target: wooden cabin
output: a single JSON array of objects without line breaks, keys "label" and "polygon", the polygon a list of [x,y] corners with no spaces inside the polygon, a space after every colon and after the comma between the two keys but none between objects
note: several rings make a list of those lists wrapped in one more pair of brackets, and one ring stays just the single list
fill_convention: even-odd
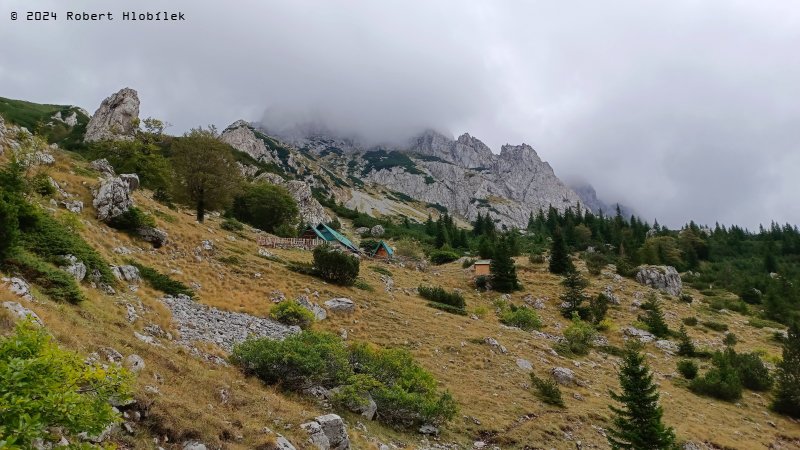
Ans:
[{"label": "wooden cabin", "polygon": [[381,240],[376,247],[369,255],[374,258],[389,259],[393,258],[393,252],[392,248],[387,245],[385,241]]},{"label": "wooden cabin", "polygon": [[325,241],[330,244],[339,246],[354,253],[360,253],[359,250],[348,238],[324,224],[320,224],[316,226],[310,226],[300,234],[300,238],[305,239],[320,239]]},{"label": "wooden cabin", "polygon": [[473,265],[473,272],[475,276],[487,276],[490,274],[490,270],[491,260],[477,260]]}]

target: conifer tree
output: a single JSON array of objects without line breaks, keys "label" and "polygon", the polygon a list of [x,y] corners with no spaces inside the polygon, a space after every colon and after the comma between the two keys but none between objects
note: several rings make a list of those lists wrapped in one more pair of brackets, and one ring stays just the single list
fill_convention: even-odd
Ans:
[{"label": "conifer tree", "polygon": [[646,311],[644,316],[640,318],[647,325],[650,332],[658,337],[666,337],[669,333],[668,325],[665,321],[663,312],[659,298],[655,293],[652,293],[647,300],[642,306]]},{"label": "conifer tree", "polygon": [[556,274],[565,274],[574,271],[574,266],[569,257],[569,253],[562,235],[560,228],[556,228],[554,234],[550,253],[549,272]]},{"label": "conifer tree", "polygon": [[437,229],[436,225],[433,220],[431,214],[429,214],[427,219],[425,223],[425,232],[430,236],[434,236],[436,233]]},{"label": "conifer tree", "polygon": [[520,289],[516,273],[515,265],[508,248],[507,244],[503,238],[498,243],[494,250],[494,254],[490,266],[491,285],[493,290],[508,293]]},{"label": "conifer tree", "polygon": [[687,356],[692,357],[695,353],[695,347],[693,342],[689,336],[684,325],[681,325],[678,335],[679,339],[679,342],[677,354],[681,356]]},{"label": "conifer tree", "polygon": [[563,304],[561,311],[562,315],[566,318],[571,318],[575,312],[580,316],[580,318],[586,320],[592,314],[588,307],[583,306],[583,302],[588,298],[584,290],[588,285],[588,281],[576,271],[570,271],[566,276],[561,283],[565,290],[560,297]]},{"label": "conifer tree", "polygon": [[610,406],[613,415],[613,425],[607,432],[607,438],[612,449],[661,450],[675,448],[675,437],[673,429],[662,422],[663,408],[658,404],[659,394],[645,359],[636,346],[629,346],[626,350],[619,376],[620,384],[622,389],[622,393],[610,392],[612,399],[622,404],[622,407]]},{"label": "conifer tree", "polygon": [[782,360],[779,364],[775,378],[777,382],[777,387],[772,407],[774,411],[800,419],[800,325],[795,321],[788,331],[788,335],[783,344]]}]

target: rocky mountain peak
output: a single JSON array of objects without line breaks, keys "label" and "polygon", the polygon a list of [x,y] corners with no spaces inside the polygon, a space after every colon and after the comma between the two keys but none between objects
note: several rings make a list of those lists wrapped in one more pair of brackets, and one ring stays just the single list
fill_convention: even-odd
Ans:
[{"label": "rocky mountain peak", "polygon": [[237,120],[225,129],[220,136],[220,140],[245,153],[257,160],[267,160],[274,163],[274,159],[266,147],[265,143],[256,136],[250,124],[244,120]]},{"label": "rocky mountain peak", "polygon": [[505,160],[512,161],[519,163],[522,162],[539,164],[543,164],[543,162],[535,150],[528,144],[523,143],[519,145],[514,145],[506,144],[501,147],[500,158]]},{"label": "rocky mountain peak", "polygon": [[130,88],[124,88],[104,100],[88,123],[84,140],[88,142],[107,140],[132,140],[136,131],[139,114],[140,103],[137,91]]}]

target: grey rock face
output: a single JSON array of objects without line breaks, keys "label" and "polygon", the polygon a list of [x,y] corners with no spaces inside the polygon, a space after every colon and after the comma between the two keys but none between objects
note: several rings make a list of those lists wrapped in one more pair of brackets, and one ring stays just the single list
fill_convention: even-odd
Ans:
[{"label": "grey rock face", "polygon": [[132,140],[136,131],[136,127],[134,123],[138,118],[140,102],[136,90],[125,88],[103,100],[103,101],[88,123],[84,140],[88,142],[107,140]]},{"label": "grey rock face", "polygon": [[300,305],[314,314],[315,320],[319,321],[327,318],[327,313],[324,308],[317,304],[310,301],[307,296],[303,295],[298,297],[297,301]]},{"label": "grey rock face", "polygon": [[277,450],[296,450],[296,449],[286,438],[282,436],[278,436],[278,437],[275,442],[275,443]]},{"label": "grey rock face", "polygon": [[183,444],[183,450],[207,450],[207,446],[204,444],[200,442],[194,441],[190,441]]},{"label": "grey rock face", "polygon": [[640,266],[636,275],[636,279],[639,283],[662,291],[674,296],[680,296],[682,289],[682,282],[679,274],[675,268],[671,266]]},{"label": "grey rock face", "polygon": [[72,200],[68,201],[64,201],[60,203],[70,212],[78,214],[82,212],[84,205],[82,201],[76,200]]},{"label": "grey rock face", "polygon": [[112,177],[116,176],[115,172],[112,166],[107,159],[103,158],[95,160],[90,163],[90,167],[100,172],[104,176],[108,177]]},{"label": "grey rock face", "polygon": [[334,298],[323,303],[329,311],[337,313],[349,313],[355,311],[355,304],[352,300],[345,298]]},{"label": "grey rock face", "polygon": [[130,282],[137,282],[140,280],[140,276],[138,268],[134,266],[130,265],[124,265],[122,266],[112,266],[111,270],[117,279]]},{"label": "grey rock face", "polygon": [[253,129],[250,124],[243,120],[239,120],[227,127],[220,136],[220,140],[245,153],[257,160],[269,163],[278,163],[277,159],[266,146],[263,140],[259,139],[255,134]]},{"label": "grey rock face", "polygon": [[121,174],[120,177],[123,181],[127,183],[130,191],[133,191],[139,188],[140,182],[138,174]]},{"label": "grey rock face", "polygon": [[518,358],[516,361],[518,367],[523,370],[526,371],[531,371],[533,368],[532,363],[526,359]]},{"label": "grey rock face", "polygon": [[654,345],[658,348],[669,354],[677,353],[678,349],[678,344],[668,340],[657,340]]},{"label": "grey rock face", "polygon": [[173,320],[177,323],[181,342],[188,345],[197,340],[213,343],[226,351],[230,352],[235,344],[242,342],[249,336],[277,339],[281,339],[300,332],[300,328],[295,326],[289,327],[272,320],[241,313],[224,311],[203,305],[184,295],[174,297],[168,296],[162,299],[172,312]]},{"label": "grey rock face", "polygon": [[331,217],[327,214],[322,206],[313,196],[310,186],[306,183],[302,181],[293,180],[283,184],[283,186],[290,193],[297,203],[301,218],[306,223],[314,225],[322,223],[327,223],[331,221]]},{"label": "grey rock face", "polygon": [[34,299],[32,294],[30,290],[30,286],[24,279],[15,277],[9,278],[1,278],[3,283],[12,293],[29,301]]},{"label": "grey rock face", "polygon": [[316,422],[310,422],[299,425],[302,428],[309,436],[308,442],[319,450],[329,450],[331,447],[330,442],[322,429],[321,425]]},{"label": "grey rock face", "polygon": [[637,339],[641,342],[646,343],[656,340],[656,337],[651,333],[645,330],[642,330],[631,326],[627,326],[621,330],[624,335],[630,337]]},{"label": "grey rock face", "polygon": [[571,385],[575,383],[575,376],[573,371],[567,368],[560,367],[556,367],[551,370],[551,375],[555,381],[559,384],[564,385]]},{"label": "grey rock face", "polygon": [[9,310],[13,315],[20,319],[24,319],[29,317],[37,324],[41,326],[43,325],[43,323],[37,314],[31,310],[23,306],[19,303],[15,302],[3,302],[2,305],[5,309]]},{"label": "grey rock face", "polygon": [[103,181],[94,196],[93,205],[97,211],[97,218],[102,221],[107,221],[117,217],[125,213],[134,205],[130,193],[130,189],[128,183],[118,177],[113,177]]},{"label": "grey rock face", "polygon": [[87,268],[84,263],[80,261],[73,255],[64,255],[65,265],[60,267],[60,269],[65,271],[70,274],[74,277],[76,281],[80,282],[86,277],[87,273]]},{"label": "grey rock face", "polygon": [[136,373],[140,372],[144,369],[145,365],[144,359],[139,356],[135,354],[131,354],[123,359],[122,365],[126,368],[132,372]]},{"label": "grey rock face", "polygon": [[507,350],[505,346],[501,345],[495,338],[489,337],[484,338],[484,342],[495,350],[502,354],[506,354]]},{"label": "grey rock face", "polygon": [[313,422],[309,422],[301,425],[301,428],[305,430],[309,435],[310,442],[316,447],[321,450],[346,450],[350,448],[350,442],[346,427],[341,417],[335,414],[329,414],[316,417]]}]

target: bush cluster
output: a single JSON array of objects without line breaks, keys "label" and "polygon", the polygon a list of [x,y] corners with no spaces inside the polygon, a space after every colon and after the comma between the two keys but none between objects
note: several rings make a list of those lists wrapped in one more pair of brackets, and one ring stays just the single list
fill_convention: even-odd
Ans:
[{"label": "bush cluster", "polygon": [[19,251],[6,260],[6,265],[12,268],[30,282],[35,284],[41,288],[43,293],[55,301],[64,301],[75,304],[85,299],[75,279],[67,273],[46,262],[39,257],[27,251]]},{"label": "bush cluster", "polygon": [[456,413],[456,404],[448,392],[438,392],[436,381],[431,374],[416,363],[407,351],[399,349],[383,349],[364,344],[354,344],[348,347],[337,336],[319,332],[305,331],[280,341],[265,339],[250,339],[234,348],[232,361],[249,373],[255,374],[266,383],[279,385],[285,389],[299,391],[314,386],[321,386],[329,389],[338,388],[333,400],[334,405],[351,408],[363,402],[368,393],[378,405],[378,419],[386,423],[409,427],[424,424],[440,424],[451,419]]},{"label": "bush cluster", "polygon": [[418,293],[424,298],[433,302],[444,304],[460,309],[464,309],[466,305],[463,295],[457,291],[448,291],[439,286],[424,286],[422,285],[418,287]]},{"label": "bush cluster", "polygon": [[460,256],[460,254],[455,252],[455,251],[443,249],[438,249],[430,252],[428,256],[432,264],[437,265],[445,264],[457,260]]},{"label": "bush cluster", "polygon": [[136,207],[131,207],[129,210],[118,216],[111,219],[107,222],[111,227],[130,234],[136,234],[140,228],[149,227],[155,227],[155,221],[152,216],[145,213]]},{"label": "bush cluster", "polygon": [[173,296],[181,295],[182,294],[190,297],[194,297],[194,291],[190,288],[181,282],[173,279],[166,275],[159,272],[152,268],[133,261],[129,261],[130,264],[136,267],[139,271],[141,278],[148,282],[152,288]]},{"label": "bush cluster", "polygon": [[511,304],[500,313],[500,321],[507,325],[519,328],[526,331],[539,330],[542,325],[541,320],[533,309],[526,306],[518,306]]},{"label": "bush cluster", "polygon": [[596,335],[596,329],[589,323],[580,319],[577,313],[574,312],[571,325],[564,330],[564,337],[566,341],[566,349],[568,353],[579,355],[587,355]]},{"label": "bush cluster", "polygon": [[761,359],[755,353],[743,354],[737,354],[731,346],[724,351],[715,353],[712,360],[714,366],[701,377],[694,379],[690,385],[690,389],[697,393],[728,401],[734,401],[740,399],[743,387],[755,391],[767,391],[772,387],[773,381],[771,375]]},{"label": "bush cluster", "polygon": [[699,370],[697,365],[694,361],[688,360],[682,360],[678,362],[677,367],[678,372],[686,379],[691,380],[695,379],[697,375]]},{"label": "bush cluster", "polygon": [[360,266],[360,262],[358,258],[326,245],[315,248],[313,252],[313,266],[315,274],[321,278],[332,283],[347,286],[353,285],[359,273]]},{"label": "bush cluster", "polygon": [[537,397],[545,403],[548,404],[561,407],[565,407],[560,389],[557,383],[551,379],[543,379],[532,373],[530,375],[532,385],[536,390]]},{"label": "bush cluster", "polygon": [[313,313],[302,306],[296,300],[287,300],[279,303],[272,308],[269,314],[272,319],[287,325],[294,326],[298,326],[303,329],[307,329],[313,324],[315,317]]},{"label": "bush cluster", "polygon": [[223,220],[220,226],[223,230],[234,232],[238,231],[242,231],[244,229],[244,225],[240,222],[234,218],[227,218]]}]

